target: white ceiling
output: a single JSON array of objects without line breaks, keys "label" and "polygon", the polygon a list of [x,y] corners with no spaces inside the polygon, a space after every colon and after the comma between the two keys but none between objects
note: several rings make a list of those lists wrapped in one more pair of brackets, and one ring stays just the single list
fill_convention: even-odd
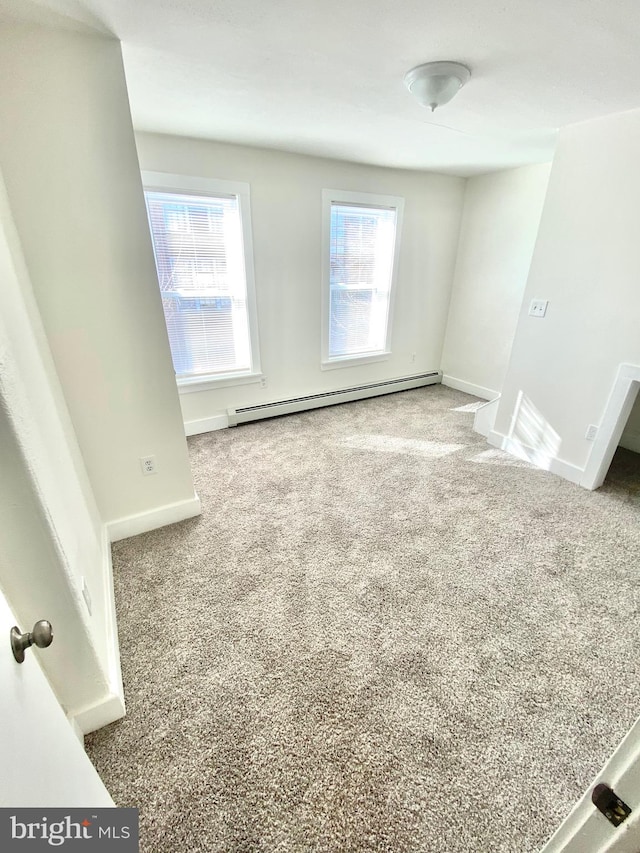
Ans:
[{"label": "white ceiling", "polygon": [[[424,169],[466,175],[551,159],[557,127],[640,106],[640,4],[634,0],[366,0],[36,0],[39,7],[52,9],[95,26],[98,22],[122,40],[134,125],[139,129],[221,140],[396,167]],[[449,104],[432,114],[413,100],[402,84],[405,71],[420,63],[441,59],[462,61],[472,69],[472,79]],[[11,6],[19,0],[0,0],[0,6]]]}]

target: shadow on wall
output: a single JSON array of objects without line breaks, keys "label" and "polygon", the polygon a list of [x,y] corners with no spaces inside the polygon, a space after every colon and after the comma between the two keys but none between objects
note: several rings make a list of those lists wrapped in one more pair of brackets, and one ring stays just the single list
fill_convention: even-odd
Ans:
[{"label": "shadow on wall", "polygon": [[508,451],[544,470],[550,470],[553,462],[558,456],[561,444],[561,438],[534,404],[524,393],[520,390],[516,403],[508,437]]}]

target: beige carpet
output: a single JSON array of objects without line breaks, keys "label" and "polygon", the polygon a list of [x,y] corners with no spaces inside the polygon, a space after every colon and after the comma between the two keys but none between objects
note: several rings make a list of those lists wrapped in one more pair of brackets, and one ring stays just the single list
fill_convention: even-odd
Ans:
[{"label": "beige carpet", "polygon": [[338,851],[389,851],[393,853],[484,853],[537,851],[591,780],[640,711],[639,565],[640,471],[635,454],[620,454],[610,483],[594,494],[491,449],[471,430],[473,398],[440,386],[427,388],[199,436],[189,441],[202,517],[115,544],[114,567],[128,716],[87,739],[88,751],[118,805],[141,808],[142,853]]}]

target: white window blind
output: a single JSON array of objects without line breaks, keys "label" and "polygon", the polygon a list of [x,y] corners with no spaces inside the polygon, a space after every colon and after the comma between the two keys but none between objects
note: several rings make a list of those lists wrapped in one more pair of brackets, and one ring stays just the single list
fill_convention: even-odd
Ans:
[{"label": "white window blind", "polygon": [[237,196],[215,196],[147,190],[145,194],[162,300],[177,379],[231,374],[250,371],[252,364],[246,278],[241,215]]},{"label": "white window blind", "polygon": [[330,209],[330,236],[329,325],[328,358],[373,354],[384,352],[387,346],[390,297],[393,275],[397,209],[332,202]]}]

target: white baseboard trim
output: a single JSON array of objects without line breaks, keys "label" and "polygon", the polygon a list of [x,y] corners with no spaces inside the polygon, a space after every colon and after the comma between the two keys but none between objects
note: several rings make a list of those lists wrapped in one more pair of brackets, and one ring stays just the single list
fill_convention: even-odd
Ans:
[{"label": "white baseboard trim", "polygon": [[193,498],[162,506],[145,512],[108,522],[106,526],[110,542],[114,542],[197,516],[201,513],[201,506],[199,497],[195,493]]},{"label": "white baseboard trim", "polygon": [[584,475],[584,469],[579,467],[560,458],[557,457],[551,460],[551,466],[549,470],[553,473],[558,475],[571,482],[578,485],[582,485],[582,479]]},{"label": "white baseboard trim", "polygon": [[102,542],[103,552],[103,591],[105,606],[105,627],[108,643],[109,684],[112,693],[120,698],[123,711],[125,706],[124,690],[121,667],[121,661],[116,612],[111,545],[107,528],[103,526]]},{"label": "white baseboard trim", "polygon": [[487,436],[488,443],[497,448],[507,452],[543,470],[547,470],[579,486],[584,475],[584,469],[567,462],[558,457],[548,457],[541,465],[535,448],[527,446],[493,430]]},{"label": "white baseboard trim", "polygon": [[227,414],[222,414],[206,418],[187,421],[184,422],[186,436],[190,436],[218,430],[228,428],[229,422]]},{"label": "white baseboard trim", "polygon": [[125,716],[125,705],[122,697],[115,694],[107,694],[103,699],[74,713],[70,720],[73,726],[78,728],[84,736]]},{"label": "white baseboard trim", "polygon": [[443,373],[441,384],[466,393],[491,401],[499,396],[499,392]]},{"label": "white baseboard trim", "polygon": [[494,399],[483,404],[475,411],[473,430],[486,438],[493,429],[496,420],[498,407],[499,408],[500,394]]}]

